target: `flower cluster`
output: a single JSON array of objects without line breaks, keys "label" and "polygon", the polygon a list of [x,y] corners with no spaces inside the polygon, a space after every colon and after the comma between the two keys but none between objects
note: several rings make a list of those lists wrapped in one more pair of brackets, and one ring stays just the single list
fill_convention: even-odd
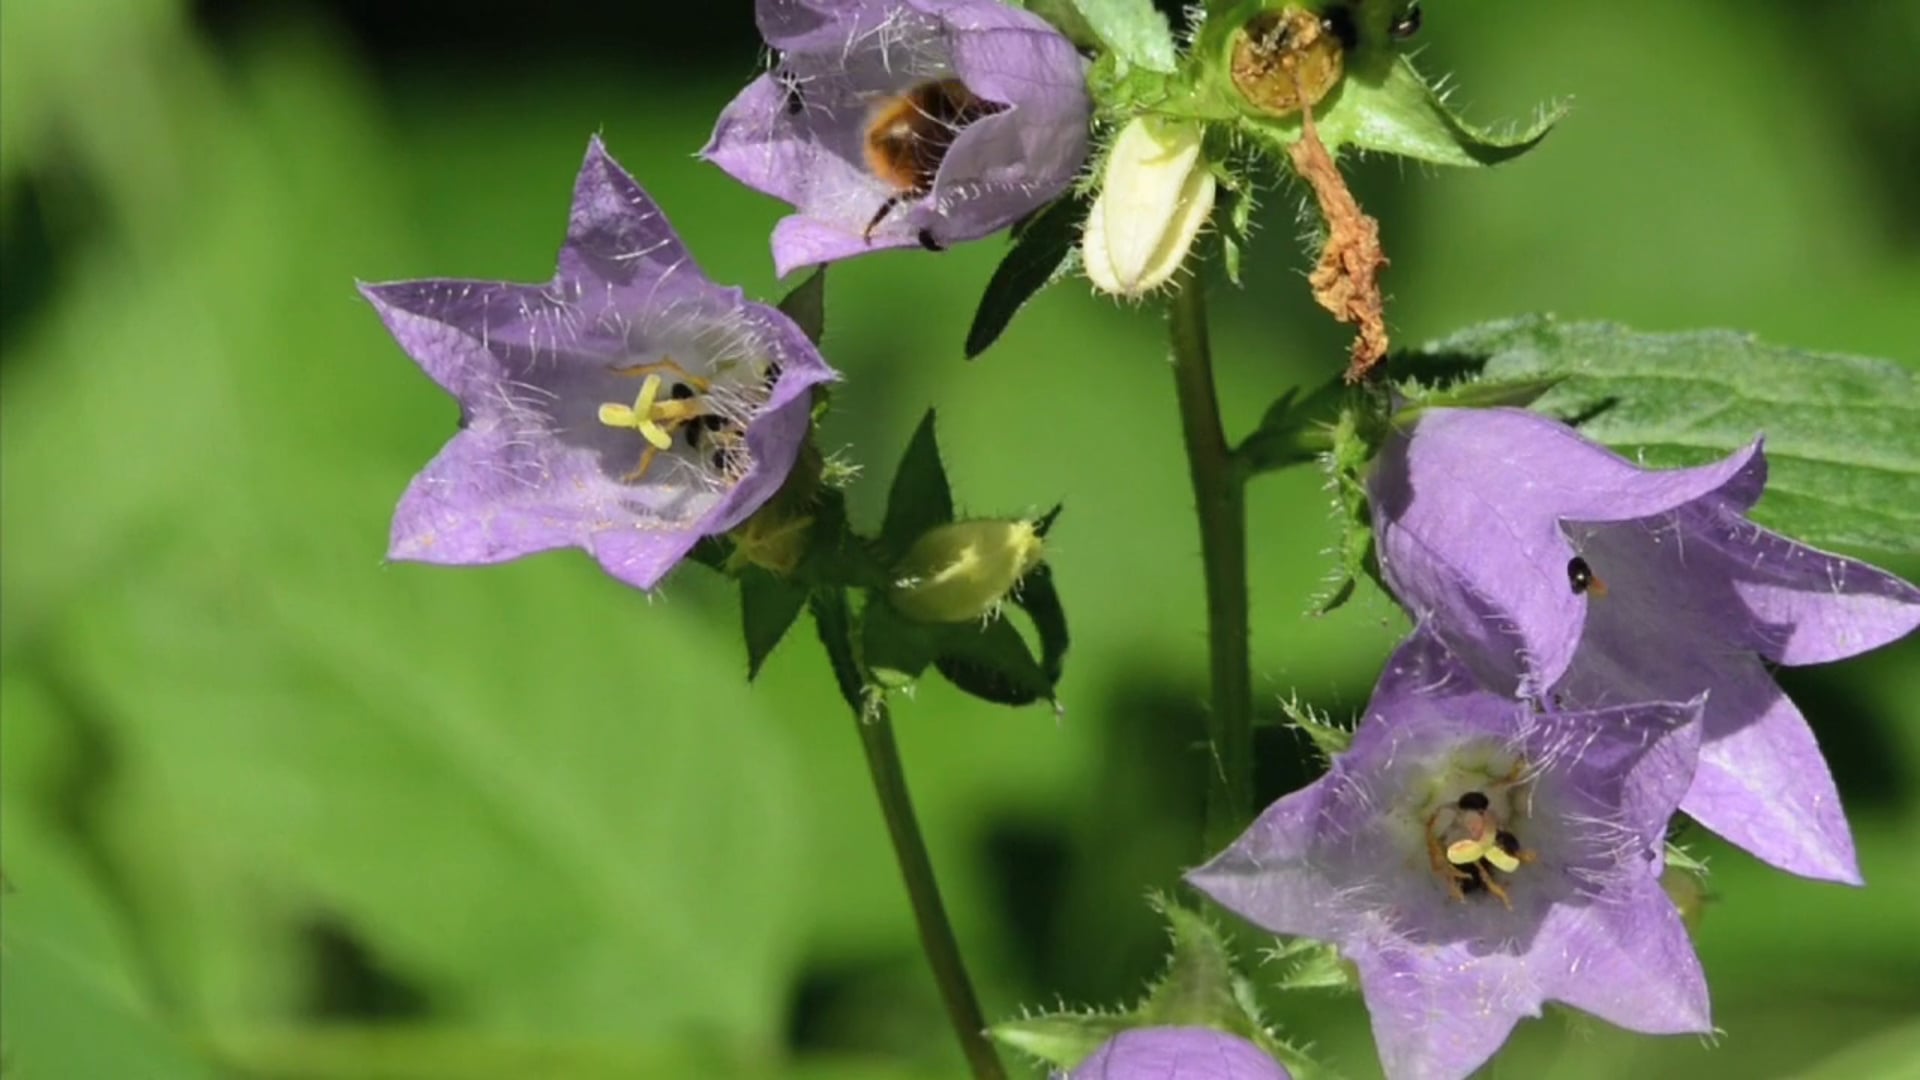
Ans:
[{"label": "flower cluster", "polygon": [[1417,624],[1389,662],[1349,747],[1318,782],[1275,803],[1242,837],[1188,880],[1264,929],[1333,942],[1356,968],[1390,1077],[1462,1077],[1490,1058],[1520,1018],[1558,1000],[1630,1029],[1657,1034],[1710,1031],[1706,984],[1681,920],[1659,884],[1668,819],[1681,810],[1767,861],[1805,876],[1860,881],[1839,799],[1809,728],[1763,666],[1836,660],[1896,639],[1920,624],[1920,590],[1870,566],[1799,545],[1745,519],[1765,485],[1759,442],[1713,465],[1664,471],[1638,467],[1553,420],[1516,409],[1430,410],[1384,448],[1367,480],[1382,576]]},{"label": "flower cluster", "polygon": [[[449,564],[486,564],[565,546],[585,548],[611,575],[650,590],[703,539],[739,529],[783,488],[810,435],[812,388],[837,377],[799,326],[781,312],[707,280],[653,201],[594,139],[581,170],[555,278],[540,284],[424,279],[361,288],[399,343],[460,404],[460,431],[410,485],[394,517],[389,558]],[[798,211],[774,229],[774,258],[779,271],[914,244],[933,249],[990,235],[1059,195],[1085,159],[1090,109],[1079,53],[1043,20],[994,0],[759,0],[758,22],[779,60],[726,108],[704,156],[744,182],[792,202]]]}]

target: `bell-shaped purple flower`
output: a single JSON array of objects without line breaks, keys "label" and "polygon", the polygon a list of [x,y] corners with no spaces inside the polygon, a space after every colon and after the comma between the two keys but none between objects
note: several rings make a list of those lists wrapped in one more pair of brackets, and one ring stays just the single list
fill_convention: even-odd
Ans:
[{"label": "bell-shaped purple flower", "polygon": [[744,184],[792,204],[797,212],[778,223],[771,244],[778,273],[888,248],[918,245],[934,249],[987,236],[1062,194],[1087,156],[1090,108],[1081,59],[1070,42],[1037,16],[995,0],[758,0],[760,32],[778,56],[772,70],[749,85],[725,110],[703,155]]},{"label": "bell-shaped purple flower", "polygon": [[1659,884],[1665,826],[1690,781],[1698,748],[1700,702],[1645,704],[1587,712],[1538,713],[1530,704],[1489,691],[1423,627],[1392,656],[1350,745],[1320,780],[1272,805],[1241,838],[1187,880],[1220,903],[1267,930],[1332,942],[1356,968],[1383,1064],[1390,1079],[1465,1077],[1498,1050],[1520,1017],[1538,1015],[1545,1001],[1561,1002],[1647,1034],[1709,1031],[1706,982],[1680,918]]},{"label": "bell-shaped purple flower", "polygon": [[389,558],[448,564],[489,564],[559,547],[583,547],[612,575],[638,588],[652,588],[701,538],[737,527],[779,489],[808,434],[811,386],[836,377],[802,331],[783,314],[705,278],[657,206],[594,139],[580,171],[556,277],[546,285],[436,279],[361,286],[398,343],[460,404],[460,431],[411,483],[393,517]]},{"label": "bell-shaped purple flower", "polygon": [[1291,1080],[1288,1071],[1248,1040],[1207,1027],[1150,1027],[1125,1030],[1107,1041],[1069,1073],[1055,1073],[1064,1080]]},{"label": "bell-shaped purple flower", "polygon": [[1517,409],[1434,410],[1385,448],[1369,480],[1380,567],[1388,584],[1417,621],[1431,626],[1489,686],[1558,707],[1589,708],[1652,700],[1684,700],[1708,692],[1700,767],[1681,808],[1726,839],[1777,866],[1805,876],[1855,883],[1860,879],[1851,838],[1832,778],[1804,719],[1775,683],[1765,664],[1799,665],[1841,659],[1895,640],[1920,625],[1920,590],[1869,565],[1812,549],[1755,525],[1745,517],[1765,487],[1766,467],[1759,441],[1713,465],[1656,471],[1637,466],[1549,418]]}]

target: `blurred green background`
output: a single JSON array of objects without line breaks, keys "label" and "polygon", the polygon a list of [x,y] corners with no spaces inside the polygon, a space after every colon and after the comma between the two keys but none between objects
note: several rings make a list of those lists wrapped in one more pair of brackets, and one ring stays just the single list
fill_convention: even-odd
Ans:
[{"label": "blurred green background", "polygon": [[[661,202],[712,276],[775,297],[765,235],[782,210],[692,158],[718,110],[758,66],[749,4],[571,6],[10,0],[0,10],[0,508],[5,1067],[20,1078],[935,1077],[959,1073],[849,726],[810,635],[798,629],[750,691],[725,583],[690,569],[651,599],[618,587],[575,552],[485,571],[382,564],[388,514],[409,476],[452,432],[456,411],[389,340],[352,283],[430,275],[546,279],[585,139],[595,131]],[[1159,963],[1163,934],[1143,899],[1197,859],[1204,659],[1196,540],[1156,314],[1098,304],[1074,284],[1047,293],[980,362],[958,348],[999,241],[944,254],[892,253],[835,269],[826,350],[847,376],[823,440],[870,467],[853,503],[871,522],[893,461],[922,410],[937,403],[955,491],[971,512],[1024,512],[1066,500],[1052,556],[1076,632],[1058,721],[1045,710],[1000,711],[929,683],[895,715],[931,846],[988,1012],[1128,997]],[[1490,173],[1363,163],[1355,183],[1384,226],[1395,334],[1410,343],[1483,319],[1543,309],[1659,329],[1731,325],[1792,345],[1920,361],[1920,5],[1711,2],[1680,5],[1430,3],[1423,66],[1456,75],[1470,116],[1493,121],[1569,95],[1577,109],[1537,153]],[[1698,931],[1724,1038],[1651,1040],[1560,1015],[1525,1025],[1495,1076],[1916,1076],[1920,1064],[1920,651],[1911,643],[1845,666],[1785,673],[1827,747],[1857,827],[1868,890],[1802,883],[1709,844],[1717,899]],[[1262,479],[1252,505],[1256,684],[1269,712],[1291,691],[1343,717],[1358,708],[1402,621],[1377,593],[1326,619],[1307,618],[1335,531],[1317,476]],[[1243,433],[1277,391],[1338,369],[1347,339],[1306,298],[1294,192],[1273,192],[1244,291],[1215,293],[1229,430]],[[1357,1000],[1305,996],[1273,1003],[1277,1020],[1352,1075],[1376,1071]],[[1302,781],[1302,745],[1276,728],[1260,742],[1266,796]]]}]

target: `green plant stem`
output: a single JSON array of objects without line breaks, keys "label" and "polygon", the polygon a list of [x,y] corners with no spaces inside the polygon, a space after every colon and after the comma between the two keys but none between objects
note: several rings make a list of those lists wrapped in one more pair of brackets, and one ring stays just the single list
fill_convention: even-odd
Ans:
[{"label": "green plant stem", "polygon": [[1178,406],[1199,524],[1207,608],[1211,693],[1207,730],[1212,759],[1207,789],[1205,842],[1210,853],[1232,841],[1250,817],[1252,798],[1252,717],[1244,476],[1223,434],[1210,356],[1203,281],[1195,272],[1179,287],[1170,304],[1170,336]]},{"label": "green plant stem", "polygon": [[852,621],[844,591],[837,589],[815,594],[812,605],[820,635],[827,648],[843,698],[851,708],[871,778],[914,915],[921,946],[934,975],[948,1018],[976,1080],[1004,1080],[1005,1073],[991,1040],[940,894],[934,870],[918,825],[884,698],[868,699],[853,645]]}]

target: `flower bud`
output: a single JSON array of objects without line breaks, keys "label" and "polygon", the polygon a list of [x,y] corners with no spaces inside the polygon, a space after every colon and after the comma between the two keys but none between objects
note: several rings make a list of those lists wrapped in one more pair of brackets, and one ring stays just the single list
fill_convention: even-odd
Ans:
[{"label": "flower bud", "polygon": [[1203,127],[1194,122],[1144,115],[1131,121],[1116,138],[1107,157],[1102,185],[1088,216],[1083,241],[1084,265],[1089,278],[1103,292],[1135,299],[1165,283],[1180,267],[1196,235],[1213,208],[1216,182],[1202,153]]},{"label": "flower bud", "polygon": [[1031,521],[980,520],[951,523],[933,528],[918,538],[901,561],[888,595],[895,609],[917,622],[952,623],[983,618],[991,614],[1042,557],[1044,544]]}]

